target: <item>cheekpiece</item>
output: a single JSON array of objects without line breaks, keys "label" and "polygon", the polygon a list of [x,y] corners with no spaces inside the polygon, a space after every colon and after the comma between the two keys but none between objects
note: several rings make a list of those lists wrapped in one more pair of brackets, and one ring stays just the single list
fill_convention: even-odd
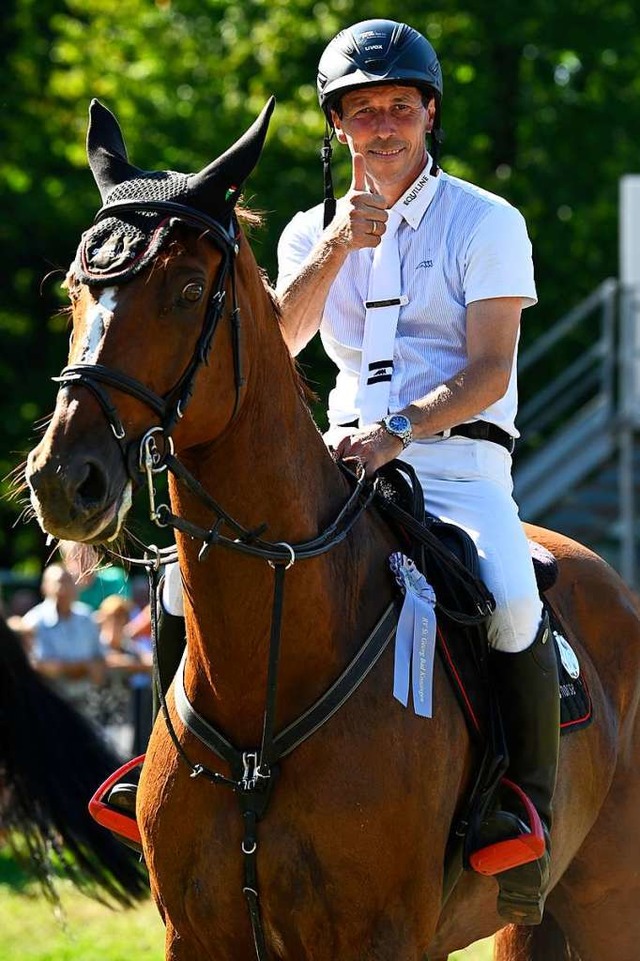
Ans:
[{"label": "cheekpiece", "polygon": [[[140,211],[125,211],[115,216],[105,216],[83,234],[70,272],[82,283],[95,286],[103,286],[127,282],[151,263],[165,243],[175,219],[161,211]],[[175,203],[188,202],[188,176],[180,172],[154,172],[120,183],[111,190],[105,200],[105,206],[118,201],[169,201]]]}]

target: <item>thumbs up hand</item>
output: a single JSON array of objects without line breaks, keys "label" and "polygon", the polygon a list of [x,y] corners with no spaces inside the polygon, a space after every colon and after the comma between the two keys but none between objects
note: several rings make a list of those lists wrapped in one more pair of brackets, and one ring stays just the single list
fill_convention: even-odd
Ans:
[{"label": "thumbs up hand", "polygon": [[388,217],[385,198],[380,194],[371,192],[367,189],[365,160],[362,154],[354,153],[352,160],[352,182],[350,191],[338,205],[336,216],[329,229],[339,243],[351,250],[377,246],[385,230]]}]

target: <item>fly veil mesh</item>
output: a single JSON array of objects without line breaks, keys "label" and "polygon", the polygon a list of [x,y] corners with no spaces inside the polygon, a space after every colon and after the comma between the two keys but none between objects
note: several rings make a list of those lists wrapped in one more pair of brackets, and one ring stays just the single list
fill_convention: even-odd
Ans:
[{"label": "fly veil mesh", "polygon": [[[146,211],[141,209],[104,217],[83,234],[70,272],[82,283],[96,286],[126,282],[150,264],[165,242],[172,225],[172,218],[162,211]],[[188,203],[188,175],[171,171],[150,173],[123,182],[112,189],[105,200],[105,206],[117,202],[153,201],[158,202]]]}]

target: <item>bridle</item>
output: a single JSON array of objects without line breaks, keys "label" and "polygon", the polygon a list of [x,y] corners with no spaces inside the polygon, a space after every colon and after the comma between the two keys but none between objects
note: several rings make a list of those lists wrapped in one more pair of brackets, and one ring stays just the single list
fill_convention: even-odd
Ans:
[{"label": "bridle", "polygon": [[139,480],[144,454],[141,443],[137,456],[133,456],[126,439],[126,432],[116,409],[104,387],[113,387],[147,405],[160,418],[160,425],[154,428],[154,435],[162,434],[167,450],[171,449],[171,431],[182,417],[193,391],[195,379],[199,368],[207,362],[214,336],[225,307],[227,282],[230,281],[232,297],[231,322],[235,388],[234,418],[239,408],[241,391],[245,383],[242,370],[240,336],[240,313],[238,308],[235,275],[235,259],[239,251],[239,235],[235,218],[231,219],[230,228],[226,229],[217,220],[189,206],[169,201],[131,201],[116,201],[102,206],[95,218],[95,222],[124,213],[159,212],[197,229],[212,240],[222,254],[212,291],[209,297],[200,334],[190,361],[175,385],[163,396],[156,394],[140,381],[120,371],[99,364],[79,363],[66,366],[58,377],[53,378],[61,387],[82,386],[89,390],[98,402],[122,451],[127,472],[135,481]]}]

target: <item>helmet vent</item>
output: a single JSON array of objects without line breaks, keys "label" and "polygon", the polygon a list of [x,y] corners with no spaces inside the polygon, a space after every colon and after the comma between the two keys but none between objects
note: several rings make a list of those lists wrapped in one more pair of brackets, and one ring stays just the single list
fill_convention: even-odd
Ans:
[{"label": "helmet vent", "polygon": [[372,59],[366,59],[365,62],[367,68],[374,72],[382,72],[387,68],[387,64],[384,59],[377,58]]}]

